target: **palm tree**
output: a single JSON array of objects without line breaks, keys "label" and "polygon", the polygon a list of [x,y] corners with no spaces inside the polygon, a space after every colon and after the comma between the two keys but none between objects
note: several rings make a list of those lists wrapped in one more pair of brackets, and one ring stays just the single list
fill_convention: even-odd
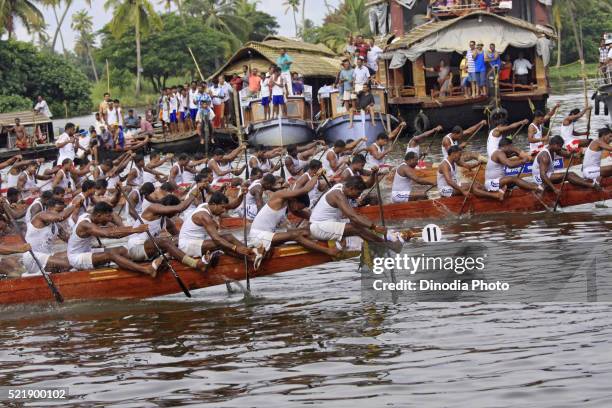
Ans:
[{"label": "palm tree", "polygon": [[295,36],[298,37],[299,35],[299,29],[296,15],[298,11],[298,8],[300,4],[300,0],[284,0],[286,1],[282,4],[285,6],[285,15],[290,11],[292,11],[294,21],[295,31]]},{"label": "palm tree", "polygon": [[243,42],[247,40],[252,27],[248,19],[237,14],[234,1],[228,0],[184,0],[183,5],[185,12],[192,16],[202,18],[205,26],[212,28],[228,37],[224,48],[231,50],[237,49]]},{"label": "palm tree", "polygon": [[135,31],[137,70],[136,77],[136,95],[139,96],[141,89],[141,73],[142,69],[141,52],[141,36],[146,34],[152,29],[160,29],[162,25],[162,21],[149,0],[106,0],[105,5],[106,10],[113,8],[113,17],[110,23],[110,29],[113,35],[118,38],[126,32],[128,28],[133,26]]},{"label": "palm tree", "polygon": [[159,3],[164,5],[165,9],[169,12],[172,8],[172,4],[176,5],[179,15],[180,16],[182,21],[185,22],[185,18],[183,9],[182,0],[160,0]]},{"label": "palm tree", "polygon": [[7,31],[9,40],[14,37],[16,24],[15,21],[20,20],[22,24],[26,29],[28,33],[44,28],[45,24],[43,15],[36,5],[40,0],[0,0],[0,20],[3,29]]},{"label": "palm tree", "polygon": [[327,15],[322,26],[318,31],[318,41],[322,42],[330,48],[340,52],[346,44],[346,39],[349,34],[359,33],[365,35],[370,33],[368,17],[367,13],[366,0],[345,0],[343,4],[331,14]]},{"label": "palm tree", "polygon": [[95,39],[93,32],[93,24],[92,17],[88,15],[87,11],[83,9],[72,15],[72,19],[71,28],[80,34],[75,45],[75,50],[80,49],[88,56],[91,64],[94,76],[96,82],[100,82],[92,53],[92,49]]}]

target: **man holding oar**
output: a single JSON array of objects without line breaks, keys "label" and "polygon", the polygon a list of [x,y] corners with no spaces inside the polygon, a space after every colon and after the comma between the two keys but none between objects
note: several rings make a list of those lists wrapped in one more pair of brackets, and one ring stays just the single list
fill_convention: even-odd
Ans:
[{"label": "man holding oar", "polygon": [[529,123],[529,119],[525,119],[508,125],[505,119],[503,119],[498,122],[498,125],[491,130],[488,136],[487,143],[487,157],[490,158],[493,153],[498,150],[499,144],[503,137],[508,135],[509,132],[516,130],[520,131],[520,127],[521,128]]},{"label": "man holding oar", "polygon": [[435,183],[433,183],[424,178],[418,177],[416,170],[419,160],[419,156],[417,152],[413,151],[408,151],[404,158],[404,162],[396,168],[393,180],[391,196],[391,202],[396,203],[409,202],[407,201],[426,198],[426,196],[421,196],[413,194],[412,192],[414,184],[435,186]]},{"label": "man holding oar", "polygon": [[[437,184],[439,192],[442,197],[450,197],[454,195],[460,195],[467,196],[471,193],[478,197],[497,199],[501,201],[504,197],[504,192],[500,191],[496,192],[487,192],[480,184],[475,182],[478,175],[478,170],[475,174],[470,187],[467,188],[458,182],[456,170],[457,165],[461,166],[463,149],[459,146],[452,146],[448,151],[448,156],[439,167],[437,174]],[[480,170],[481,163],[477,168]]]},{"label": "man holding oar", "polygon": [[[556,114],[561,104],[558,103],[546,114],[538,110],[534,112],[534,117],[528,128],[528,138],[530,150],[530,154],[534,155],[538,153],[548,141],[549,131],[547,135],[543,135],[543,128],[545,123],[551,120]],[[550,123],[548,127],[552,127],[552,123]]]},{"label": "man holding oar", "polygon": [[515,168],[526,164],[531,161],[531,156],[527,153],[522,151],[519,157],[514,156],[515,150],[512,144],[512,140],[507,138],[502,138],[499,144],[499,148],[493,152],[486,165],[485,174],[485,182],[484,187],[486,191],[493,192],[505,191],[507,187],[515,185],[522,189],[530,191],[538,191],[543,192],[543,188],[537,184],[528,182],[523,180],[517,176],[505,176],[505,168]]},{"label": "man holding oar", "polygon": [[[556,189],[554,184],[562,183],[566,178],[564,174],[554,173],[554,163],[557,155],[566,158],[573,158],[573,154],[564,149],[564,139],[560,136],[553,136],[546,147],[539,152],[533,163],[532,172],[535,183],[549,189],[559,196],[560,190]],[[578,176],[572,172],[566,171],[567,179],[571,184],[583,187],[591,188],[598,188],[598,184],[594,181],[588,181]]]},{"label": "man holding oar", "polygon": [[[441,147],[442,154],[444,159],[446,159],[448,155],[448,151],[451,146],[457,145],[461,147],[462,149],[466,147],[468,142],[470,138],[474,135],[487,123],[486,120],[482,120],[482,121],[476,124],[465,130],[460,126],[455,126],[450,133],[444,136],[442,140]],[[464,142],[460,142],[465,137],[469,138]]]},{"label": "man holding oar", "polygon": [[[418,135],[414,135],[410,140],[407,145],[406,154],[410,152],[414,152],[419,159],[421,155],[420,146],[419,144],[422,140],[433,135],[434,135],[443,130],[443,126],[439,125],[438,126],[430,130]],[[407,123],[403,122],[398,127],[404,127]],[[423,154],[430,153],[428,151]]]},{"label": "man holding oar", "polygon": [[602,155],[603,151],[612,152],[612,147],[611,143],[612,139],[612,130],[606,127],[598,130],[598,139],[592,141],[588,147],[584,150],[583,168],[582,172],[585,179],[591,180],[595,183],[599,183],[602,177],[612,176],[612,165],[605,166],[601,166]]},{"label": "man holding oar", "polygon": [[590,143],[590,139],[579,139],[578,136],[589,136],[589,131],[579,132],[575,130],[575,123],[586,114],[590,113],[591,107],[587,106],[584,110],[574,109],[570,111],[568,116],[564,118],[561,127],[561,136],[564,141],[564,148],[570,152],[574,151],[575,152],[580,150],[580,148],[587,147]]},{"label": "man holding oar", "polygon": [[305,173],[300,176],[292,186],[293,189],[299,189],[306,185],[309,181],[315,178],[319,180],[308,192],[309,199],[311,208],[315,204],[322,193],[324,191],[328,188],[327,184],[322,181],[318,179],[317,175],[319,171],[322,167],[322,163],[318,160],[314,159],[309,162],[308,167]]}]

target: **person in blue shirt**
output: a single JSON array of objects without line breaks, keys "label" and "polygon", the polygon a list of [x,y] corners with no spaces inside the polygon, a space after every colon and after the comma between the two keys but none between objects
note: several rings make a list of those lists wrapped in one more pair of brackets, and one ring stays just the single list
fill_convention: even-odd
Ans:
[{"label": "person in blue shirt", "polygon": [[483,43],[479,42],[476,49],[473,54],[473,56],[475,67],[475,71],[479,95],[487,95],[487,74],[485,58],[485,54],[483,49],[484,45]]},{"label": "person in blue shirt", "polygon": [[[281,49],[280,52],[281,52],[280,56],[276,59],[276,64],[280,69],[282,77],[287,85],[292,83],[291,72],[291,66],[293,62],[292,58],[287,54],[286,49]],[[291,86],[289,88],[290,95],[294,95]]]},{"label": "person in blue shirt", "polygon": [[490,43],[489,50],[485,54],[485,61],[489,64],[490,68],[489,72],[493,72],[495,79],[497,77],[501,68],[501,59],[499,54],[496,50],[496,47],[494,43]]}]

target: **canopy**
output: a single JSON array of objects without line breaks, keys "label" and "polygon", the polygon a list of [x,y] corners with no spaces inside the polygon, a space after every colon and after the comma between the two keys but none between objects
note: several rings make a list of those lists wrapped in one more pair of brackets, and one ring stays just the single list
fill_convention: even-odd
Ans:
[{"label": "canopy", "polygon": [[416,33],[409,33],[406,38],[393,44],[388,48],[394,52],[385,54],[381,57],[391,57],[390,69],[396,69],[402,67],[407,60],[414,61],[427,51],[450,52],[456,52],[461,53],[467,50],[468,43],[472,40],[486,44],[494,43],[498,52],[504,52],[508,46],[519,48],[530,48],[536,46],[538,34],[543,33],[554,37],[553,31],[510,17],[503,17],[484,12],[477,12],[469,15],[440,23],[427,24],[416,29]]}]

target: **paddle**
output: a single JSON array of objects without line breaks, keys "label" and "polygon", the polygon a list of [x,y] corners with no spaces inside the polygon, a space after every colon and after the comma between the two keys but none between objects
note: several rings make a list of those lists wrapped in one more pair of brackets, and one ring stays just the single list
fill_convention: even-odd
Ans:
[{"label": "paddle", "polygon": [[562,183],[553,208],[553,212],[556,212],[558,206],[560,202],[560,200],[569,172],[571,166],[573,161],[574,155],[574,153],[571,153],[567,169],[562,180]]},{"label": "paddle", "polygon": [[[146,232],[149,238],[153,243],[158,253],[163,259],[168,266],[171,272],[181,288],[186,297],[192,297],[190,292],[180,277],[171,264],[169,259],[166,256],[163,250],[159,246],[156,240],[150,232],[147,229]],[[137,216],[138,220],[141,224],[145,224],[140,215],[136,210],[124,191],[120,190],[123,196],[130,208]]]},{"label": "paddle", "polygon": [[[32,257],[37,265],[40,271],[53,295],[55,299],[58,303],[63,303],[64,299],[50,277],[46,272],[32,249],[28,251]],[[15,230],[20,236],[23,242],[27,243],[23,234],[16,223],[10,212],[10,208],[7,208],[7,204],[3,200],[2,204],[5,213],[12,225]]]},{"label": "paddle", "polygon": [[477,129],[468,137],[468,139],[464,142],[467,147],[468,142],[481,130],[484,125],[485,124],[480,124]]},{"label": "paddle", "polygon": [[469,197],[470,197],[473,186],[480,171],[482,166],[482,163],[480,163],[474,176],[472,180],[467,194],[466,195],[460,210],[458,214],[458,218],[461,217],[464,208],[466,204]]},{"label": "paddle", "polygon": [[419,161],[423,160],[430,152],[432,146],[436,139],[436,137],[439,132],[440,131],[436,131],[431,137],[433,138],[427,147],[427,151],[426,152],[421,154],[419,158]]},{"label": "paddle", "polygon": [[512,140],[518,135],[525,125],[524,123],[523,123],[512,136],[509,137],[510,140]]},{"label": "paddle", "polygon": [[[384,209],[381,192],[380,185],[380,179],[377,173],[375,183],[378,202],[379,212],[380,217],[381,221],[381,223],[386,229],[386,224],[384,214]],[[385,242],[389,239],[387,239],[387,235],[385,232],[384,238]]]},{"label": "paddle", "polygon": [[[247,198],[247,193],[245,193],[243,197],[243,235],[244,245],[248,247],[247,238],[247,219],[246,215],[247,211],[247,204],[246,206]],[[244,257],[245,272],[247,291],[250,291],[250,276],[248,266],[248,259],[246,255]]]}]

